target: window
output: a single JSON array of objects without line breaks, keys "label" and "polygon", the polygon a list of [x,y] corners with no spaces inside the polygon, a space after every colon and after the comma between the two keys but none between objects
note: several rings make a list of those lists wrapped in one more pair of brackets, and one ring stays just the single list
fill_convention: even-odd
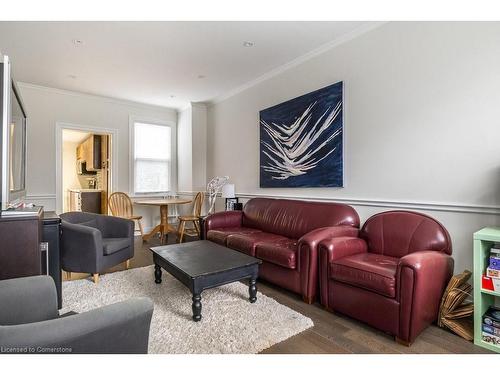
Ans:
[{"label": "window", "polygon": [[168,192],[171,188],[172,164],[172,130],[170,126],[141,122],[133,122],[133,128],[131,129],[133,146],[132,152],[133,174],[132,186],[134,194],[163,193]]}]

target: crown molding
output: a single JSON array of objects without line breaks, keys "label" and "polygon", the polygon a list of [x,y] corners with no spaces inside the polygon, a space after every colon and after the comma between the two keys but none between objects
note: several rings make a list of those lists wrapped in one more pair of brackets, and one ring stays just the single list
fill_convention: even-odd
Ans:
[{"label": "crown molding", "polygon": [[178,114],[186,111],[192,108],[191,104],[189,104],[185,106],[178,109],[177,112]]},{"label": "crown molding", "polygon": [[177,113],[181,113],[193,108],[196,108],[207,109],[208,105],[207,103],[203,102],[191,102],[185,106],[178,109],[177,112]]},{"label": "crown molding", "polygon": [[143,109],[153,109],[161,111],[168,111],[173,113],[177,113],[177,109],[170,107],[162,106],[132,101],[110,97],[92,94],[85,93],[63,89],[56,88],[45,86],[24,82],[19,81],[15,83],[17,83],[18,87],[31,89],[43,91],[57,94],[84,98],[96,100],[103,101],[114,104]]},{"label": "crown molding", "polygon": [[343,35],[295,59],[269,71],[255,79],[248,82],[229,91],[224,94],[218,96],[207,102],[210,107],[226,100],[231,97],[236,95],[256,85],[280,74],[311,59],[325,53],[338,46],[354,39],[366,33],[382,26],[389,22],[383,21],[378,22],[370,22],[369,24],[363,25],[350,32]]}]

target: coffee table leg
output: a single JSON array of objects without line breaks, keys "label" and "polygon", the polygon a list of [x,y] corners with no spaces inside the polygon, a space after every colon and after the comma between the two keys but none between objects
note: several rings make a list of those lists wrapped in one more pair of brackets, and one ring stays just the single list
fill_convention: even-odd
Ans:
[{"label": "coffee table leg", "polygon": [[193,301],[192,305],[193,317],[193,321],[197,322],[201,320],[202,316],[201,315],[202,306],[201,301],[201,294],[193,294],[192,301]]},{"label": "coffee table leg", "polygon": [[162,281],[161,277],[162,275],[161,267],[159,265],[155,264],[155,269],[154,273],[155,279],[155,283],[160,284]]},{"label": "coffee table leg", "polygon": [[252,303],[256,302],[257,298],[257,291],[256,280],[257,279],[254,278],[250,279],[249,288],[249,296],[250,294],[249,301]]}]

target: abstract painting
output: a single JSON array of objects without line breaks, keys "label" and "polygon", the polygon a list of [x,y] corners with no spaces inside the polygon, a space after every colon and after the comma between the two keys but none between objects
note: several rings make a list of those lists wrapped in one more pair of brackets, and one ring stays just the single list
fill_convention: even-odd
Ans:
[{"label": "abstract painting", "polygon": [[343,81],[334,84],[260,111],[260,187],[266,188],[273,187],[343,187]]}]

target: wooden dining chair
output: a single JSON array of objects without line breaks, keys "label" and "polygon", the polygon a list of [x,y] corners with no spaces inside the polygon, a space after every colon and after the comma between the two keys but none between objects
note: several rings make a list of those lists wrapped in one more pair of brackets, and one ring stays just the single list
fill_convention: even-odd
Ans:
[{"label": "wooden dining chair", "polygon": [[[204,199],[204,195],[202,192],[198,192],[195,197],[193,202],[193,206],[192,215],[184,216],[179,216],[178,235],[178,242],[182,243],[185,235],[194,236],[196,235],[200,237],[201,230],[199,224],[199,220]],[[190,228],[186,228],[186,223],[191,223],[194,225]]]},{"label": "wooden dining chair", "polygon": [[109,196],[108,200],[108,204],[110,209],[113,216],[130,219],[138,223],[139,230],[142,236],[144,236],[143,228],[141,222],[142,216],[134,215],[133,212],[133,206],[132,202],[130,198],[126,193],[120,192],[115,192]]}]

